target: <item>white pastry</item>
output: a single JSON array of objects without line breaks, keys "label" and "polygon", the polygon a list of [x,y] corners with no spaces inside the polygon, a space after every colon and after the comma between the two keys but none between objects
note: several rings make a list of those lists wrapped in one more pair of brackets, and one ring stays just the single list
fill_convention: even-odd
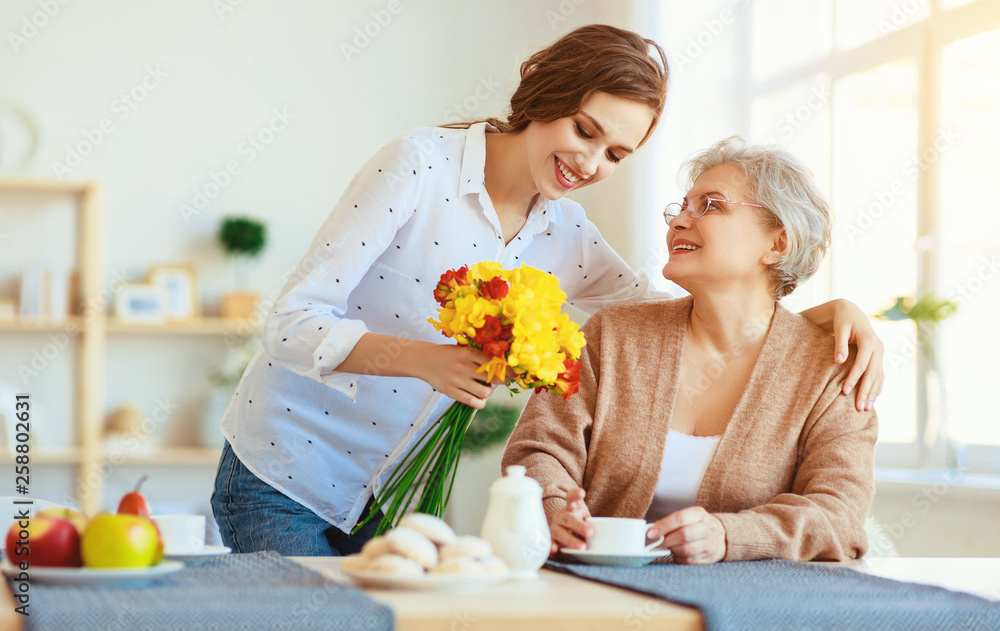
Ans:
[{"label": "white pastry", "polygon": [[404,527],[398,527],[386,533],[385,538],[390,544],[392,553],[408,558],[418,563],[425,568],[430,568],[436,565],[439,557],[437,547],[424,535],[414,530]]},{"label": "white pastry", "polygon": [[442,546],[456,542],[456,535],[453,529],[443,520],[430,514],[420,513],[413,513],[402,518],[399,523],[399,527],[406,527],[421,533],[437,545]]},{"label": "white pastry", "polygon": [[344,556],[340,564],[340,569],[348,571],[367,571],[371,561],[372,560],[367,557],[360,554]]},{"label": "white pastry", "polygon": [[392,543],[383,536],[377,536],[365,543],[362,548],[361,554],[370,559],[392,552]]},{"label": "white pastry", "polygon": [[442,574],[481,575],[486,572],[485,567],[473,557],[465,556],[457,556],[444,559],[436,566],[430,570],[430,574],[438,575]]},{"label": "white pastry", "polygon": [[486,573],[503,573],[508,571],[508,566],[499,556],[489,555],[484,557],[477,559]]},{"label": "white pastry", "polygon": [[424,575],[424,567],[410,559],[394,554],[384,554],[369,561],[366,571],[371,572],[407,577],[416,577]]},{"label": "white pastry", "polygon": [[441,558],[445,559],[457,557],[471,557],[476,558],[488,556],[492,554],[492,546],[488,541],[474,536],[462,536],[457,538],[454,543],[442,547],[440,554]]}]

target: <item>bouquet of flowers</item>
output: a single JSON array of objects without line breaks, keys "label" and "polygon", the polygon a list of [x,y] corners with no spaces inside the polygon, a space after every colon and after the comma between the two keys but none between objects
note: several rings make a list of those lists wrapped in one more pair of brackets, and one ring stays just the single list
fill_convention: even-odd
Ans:
[{"label": "bouquet of flowers", "polygon": [[[554,276],[526,265],[507,271],[497,262],[485,261],[445,272],[434,290],[434,296],[440,305],[438,319],[428,318],[429,322],[445,336],[455,339],[458,344],[482,351],[490,359],[476,370],[483,374],[483,383],[499,379],[514,393],[523,388],[546,389],[568,400],[579,389],[580,353],[586,342],[577,325],[561,310],[566,298]],[[390,477],[374,502],[369,516],[356,527],[355,532],[380,509],[384,509],[384,517],[378,528],[378,535],[394,526],[420,492],[416,511],[441,516],[448,502],[466,431],[474,413],[472,407],[455,402],[405,456],[403,463]]]}]

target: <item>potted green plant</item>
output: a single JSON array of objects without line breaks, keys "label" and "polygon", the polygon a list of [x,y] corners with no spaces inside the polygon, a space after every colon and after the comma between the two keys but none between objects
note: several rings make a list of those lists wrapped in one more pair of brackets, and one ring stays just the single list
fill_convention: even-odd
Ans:
[{"label": "potted green plant", "polygon": [[237,289],[222,295],[221,316],[228,318],[249,318],[256,308],[258,300],[257,293],[247,290],[248,267],[250,260],[260,255],[266,245],[267,235],[264,223],[247,217],[235,216],[223,217],[216,239],[232,262],[235,272]]},{"label": "potted green plant", "polygon": [[[935,444],[937,435],[943,436],[946,450],[944,457],[946,465],[954,469],[964,469],[966,465],[963,448],[950,434],[947,421],[947,395],[936,350],[938,339],[938,326],[957,311],[959,303],[927,293],[915,300],[911,297],[897,297],[892,306],[876,314],[877,318],[892,321],[911,320],[916,328],[917,349],[923,366],[918,366],[918,374],[924,379],[925,387],[918,392],[918,410],[926,410],[925,414],[918,413],[918,432],[922,462],[927,463],[930,459],[930,446]],[[937,400],[932,399],[936,392]]]}]

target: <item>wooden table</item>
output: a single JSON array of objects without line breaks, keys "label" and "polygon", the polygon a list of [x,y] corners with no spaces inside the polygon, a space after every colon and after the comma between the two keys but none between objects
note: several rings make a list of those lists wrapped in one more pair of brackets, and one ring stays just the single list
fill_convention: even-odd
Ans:
[{"label": "wooden table", "polygon": [[[396,617],[396,628],[402,631],[444,630],[451,631],[488,631],[512,629],[519,631],[550,630],[684,630],[703,629],[702,618],[698,610],[634,592],[543,569],[537,581],[507,581],[480,592],[462,593],[401,591],[364,588],[366,594],[392,608]],[[881,558],[822,565],[843,566],[877,576],[944,587],[1000,601],[1000,558]],[[320,572],[338,582],[350,582],[338,569],[340,558],[294,557],[295,561]]]},{"label": "wooden table", "polygon": [[[570,629],[575,630],[694,630],[703,628],[701,616],[697,610],[636,593],[559,573],[542,570],[537,581],[505,581],[485,591],[462,593],[364,589],[372,598],[391,607],[396,617],[396,628],[402,631],[442,630],[449,631],[488,631],[514,629],[521,631]],[[893,579],[935,585],[1000,601],[1000,558],[877,558],[851,562],[823,564],[848,567],[862,572]],[[320,572],[337,582],[350,582],[338,569],[340,559],[331,557],[293,557],[294,561]],[[22,629],[23,617],[13,611],[14,603],[10,589],[0,589],[0,629]]]}]

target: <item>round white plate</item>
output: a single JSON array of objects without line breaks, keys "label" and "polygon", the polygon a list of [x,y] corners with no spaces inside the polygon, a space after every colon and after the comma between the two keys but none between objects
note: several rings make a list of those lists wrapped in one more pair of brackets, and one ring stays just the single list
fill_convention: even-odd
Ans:
[{"label": "round white plate", "polygon": [[[165,560],[158,565],[145,568],[114,568],[104,569],[82,568],[44,567],[33,566],[28,570],[29,580],[41,583],[83,585],[90,585],[114,583],[129,583],[150,581],[162,575],[171,573],[183,569],[184,565],[181,561]],[[0,566],[0,570],[8,577],[15,577],[22,571],[5,560]]]},{"label": "round white plate", "polygon": [[218,546],[206,545],[200,552],[192,553],[170,554],[165,554],[165,559],[173,559],[182,560],[186,558],[197,558],[215,556],[231,553],[231,548],[224,546]]},{"label": "round white plate", "polygon": [[671,555],[669,550],[663,549],[623,554],[615,554],[584,550],[578,550],[561,547],[560,552],[580,562],[593,565],[614,566],[638,566],[645,565],[657,559]]},{"label": "round white plate", "polygon": [[511,577],[508,572],[477,575],[427,575],[420,577],[410,577],[394,576],[381,573],[343,570],[341,572],[362,586],[385,589],[402,589],[428,591],[474,591],[506,580]]}]

